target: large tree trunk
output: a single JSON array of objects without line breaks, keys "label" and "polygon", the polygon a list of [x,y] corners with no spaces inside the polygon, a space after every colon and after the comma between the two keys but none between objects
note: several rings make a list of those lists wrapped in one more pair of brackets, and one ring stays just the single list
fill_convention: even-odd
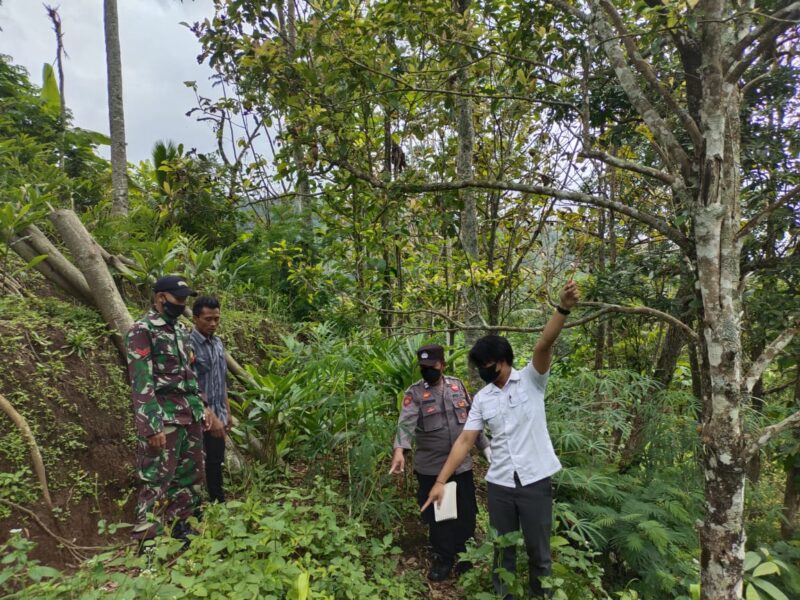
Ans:
[{"label": "large tree trunk", "polygon": [[122,338],[130,328],[133,321],[121,297],[103,258],[103,254],[99,246],[73,211],[65,209],[60,209],[51,213],[51,220],[62,238],[89,285],[93,298],[105,321],[116,330],[115,340],[121,352],[125,352]]},{"label": "large tree trunk", "polygon": [[[456,127],[458,138],[458,151],[456,161],[456,173],[459,180],[471,180],[474,175],[473,155],[474,151],[474,132],[472,102],[470,96],[460,95],[455,99],[456,113]],[[459,196],[462,202],[460,218],[460,241],[471,271],[479,260],[476,194],[474,188],[466,188],[459,191]],[[464,287],[465,321],[466,326],[478,327],[483,324],[483,316],[485,303],[475,282],[471,279],[468,285]],[[470,348],[480,336],[487,332],[481,330],[471,329],[464,332],[465,344]],[[456,81],[459,91],[466,91],[467,81],[466,67],[462,67],[457,74]],[[471,0],[453,0],[453,7],[460,14],[465,15]],[[483,385],[470,364],[469,378],[474,390]]]},{"label": "large tree trunk", "polygon": [[705,73],[701,113],[701,126],[705,144],[700,165],[699,191],[694,209],[697,276],[703,303],[703,322],[700,329],[705,352],[701,352],[701,369],[706,370],[709,385],[703,388],[702,461],[705,484],[706,516],[700,529],[701,549],[701,596],[704,600],[741,598],[743,586],[743,564],[745,551],[744,504],[746,454],[741,411],[743,403],[742,347],[741,343],[740,243],[735,236],[740,225],[739,136],[739,87],[725,82],[721,70],[723,3],[710,1],[705,8],[708,21],[703,27],[703,66]]},{"label": "large tree trunk", "polygon": [[107,75],[108,107],[111,144],[112,186],[112,203],[111,214],[117,216],[128,216],[128,190],[126,144],[123,103],[123,90],[121,56],[117,7],[117,0],[104,0],[104,23]]}]

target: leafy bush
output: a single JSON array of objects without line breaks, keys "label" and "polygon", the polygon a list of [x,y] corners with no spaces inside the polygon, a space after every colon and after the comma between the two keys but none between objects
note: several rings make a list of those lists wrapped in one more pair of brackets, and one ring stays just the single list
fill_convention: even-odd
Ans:
[{"label": "leafy bush", "polygon": [[345,517],[348,503],[318,480],[310,490],[300,491],[281,486],[254,491],[244,500],[209,506],[199,532],[185,552],[179,554],[181,541],[159,537],[152,555],[135,556],[131,548],[123,554],[111,551],[92,558],[74,575],[67,575],[39,565],[28,557],[34,545],[17,534],[0,550],[4,556],[0,584],[18,591],[9,598],[102,598],[113,592],[115,598],[185,598],[190,597],[284,599],[347,599],[380,598],[406,600],[420,597],[421,583],[416,575],[397,573],[395,556],[401,551],[392,545],[392,537],[371,538],[362,522]]},{"label": "leafy bush", "polygon": [[[422,342],[421,338],[389,340],[359,332],[343,338],[325,323],[304,328],[294,336],[283,336],[283,346],[274,347],[274,357],[265,369],[248,368],[258,387],[249,392],[238,407],[244,418],[235,433],[242,438],[260,440],[263,461],[272,466],[291,459],[311,465],[311,469],[324,469],[325,474],[347,482],[353,512],[388,526],[398,517],[400,500],[388,474],[387,460],[396,423],[401,393],[418,377],[415,371],[415,350]],[[338,456],[341,460],[318,460],[326,456]]]}]

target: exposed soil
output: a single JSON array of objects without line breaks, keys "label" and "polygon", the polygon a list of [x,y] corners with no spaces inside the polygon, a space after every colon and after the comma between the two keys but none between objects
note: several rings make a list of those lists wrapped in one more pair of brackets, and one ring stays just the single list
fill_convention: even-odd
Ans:
[{"label": "exposed soil", "polygon": [[[48,482],[56,512],[52,514],[43,502],[25,504],[55,533],[81,546],[105,545],[128,538],[123,530],[114,537],[99,534],[97,524],[102,518],[110,523],[131,521],[133,510],[133,447],[130,441],[131,417],[126,397],[108,407],[108,398],[101,393],[116,390],[124,377],[122,363],[110,340],[101,340],[86,349],[84,356],[68,352],[64,330],[54,326],[38,327],[34,330],[0,317],[0,340],[15,341],[0,347],[0,391],[29,421],[45,459]],[[15,512],[0,522],[0,542],[6,541],[12,528],[22,528],[37,545],[32,557],[48,565],[68,569],[75,566],[75,559],[27,515]],[[13,426],[6,416],[0,414],[0,444],[12,432]],[[0,471],[12,472],[21,465],[0,454]],[[63,367],[56,372],[48,371],[49,357],[56,353]]]}]

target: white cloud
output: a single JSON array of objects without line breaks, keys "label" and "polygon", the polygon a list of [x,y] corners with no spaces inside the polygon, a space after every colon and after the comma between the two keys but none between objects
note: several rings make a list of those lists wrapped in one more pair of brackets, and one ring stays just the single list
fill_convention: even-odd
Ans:
[{"label": "white cloud", "polygon": [[[151,147],[157,139],[171,139],[204,152],[214,151],[215,145],[210,127],[184,115],[195,105],[194,93],[182,84],[187,80],[196,80],[202,95],[215,96],[207,79],[211,70],[195,61],[200,48],[193,34],[179,23],[201,20],[214,14],[212,0],[118,0],[128,161],[135,162],[149,157]],[[77,126],[108,133],[108,125],[102,0],[47,0],[49,4],[59,7],[68,59],[65,63],[65,90],[67,103]],[[25,67],[36,85],[41,83],[41,64],[55,60],[55,37],[41,0],[4,0],[0,8],[0,53],[10,55],[15,63]]]}]

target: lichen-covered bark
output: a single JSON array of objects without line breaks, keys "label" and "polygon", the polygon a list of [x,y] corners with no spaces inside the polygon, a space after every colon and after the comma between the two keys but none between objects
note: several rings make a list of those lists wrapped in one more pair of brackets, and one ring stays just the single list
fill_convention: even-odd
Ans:
[{"label": "lichen-covered bark", "polygon": [[723,21],[725,3],[721,0],[704,2],[703,11],[707,19],[702,32],[702,52],[703,94],[700,113],[704,147],[700,160],[699,188],[694,210],[697,279],[703,303],[704,319],[702,330],[705,352],[701,357],[709,385],[703,391],[703,426],[702,431],[706,510],[705,519],[700,529],[701,545],[701,595],[703,599],[741,598],[743,585],[742,573],[745,550],[744,503],[746,452],[741,411],[743,397],[742,372],[740,272],[739,267],[740,246],[736,236],[740,221],[739,142],[739,90],[723,80],[722,57],[726,33]]}]

